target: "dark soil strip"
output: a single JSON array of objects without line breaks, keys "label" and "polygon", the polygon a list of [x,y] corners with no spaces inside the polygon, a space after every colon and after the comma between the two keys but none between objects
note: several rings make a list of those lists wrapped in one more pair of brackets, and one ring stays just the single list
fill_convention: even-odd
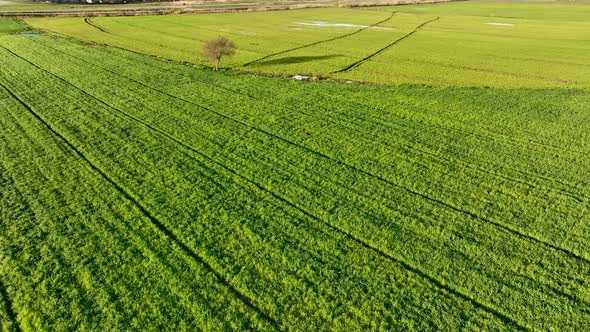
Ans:
[{"label": "dark soil strip", "polygon": [[22,331],[18,322],[16,314],[15,314],[13,306],[9,296],[5,288],[3,283],[0,280],[0,297],[4,300],[8,316],[13,322],[13,329],[18,332]]},{"label": "dark soil strip", "polygon": [[436,17],[435,19],[425,22],[416,27],[413,31],[396,40],[392,43],[379,50],[372,54],[346,67],[340,70],[333,72],[334,73],[346,72],[354,68],[360,66],[364,62],[379,54],[388,49],[394,46],[405,39],[409,37],[418,31],[423,27],[428,24],[438,20],[441,17]]},{"label": "dark soil strip", "polygon": [[85,18],[84,21],[89,25],[105,33],[109,33],[108,31],[90,21],[90,19],[89,18]]},{"label": "dark soil strip", "polygon": [[127,190],[112,179],[106,173],[93,163],[65,137],[56,130],[26,103],[16,95],[4,84],[0,83],[0,87],[2,87],[51,132],[67,145],[76,154],[89,165],[90,168],[101,176],[114,187],[127,199],[133,203],[151,222],[154,226],[169,238],[186,253],[190,257],[207,268],[218,280],[222,284],[228,288],[232,293],[248,307],[258,314],[261,317],[269,322],[275,329],[280,330],[278,323],[255,305],[253,300],[238,290],[225,278],[200,256],[183,242],[169,229],[152,214],[132,195]]},{"label": "dark soil strip", "polygon": [[368,26],[362,28],[355,31],[354,32],[339,36],[328,39],[315,42],[301,46],[285,50],[270,54],[256,60],[247,63],[243,65],[245,67],[264,60],[275,56],[297,50],[309,47],[328,42],[348,37],[359,33],[367,29],[377,26],[386,22],[393,18],[396,12],[394,10],[389,17],[383,20]]}]

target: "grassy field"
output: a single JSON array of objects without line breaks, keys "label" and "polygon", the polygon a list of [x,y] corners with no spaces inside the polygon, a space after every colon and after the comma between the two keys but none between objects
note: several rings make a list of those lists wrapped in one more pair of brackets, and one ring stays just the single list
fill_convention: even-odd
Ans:
[{"label": "grassy field", "polygon": [[29,29],[16,20],[12,19],[0,19],[0,35],[6,35],[16,33],[20,33],[25,32]]},{"label": "grassy field", "polygon": [[552,3],[528,3],[462,2],[427,5],[379,7],[367,9],[313,9],[292,11],[229,14],[100,18],[30,19],[26,21],[33,26],[88,41],[120,47],[165,58],[194,63],[209,63],[200,56],[200,45],[207,40],[223,34],[238,44],[238,54],[224,63],[228,67],[245,70],[285,74],[304,74],[326,76],[372,82],[425,84],[437,86],[485,86],[510,88],[525,87],[570,87],[585,88],[590,86],[590,40],[587,33],[590,29],[590,2]]},{"label": "grassy field", "polygon": [[[460,87],[467,82],[494,83],[489,76],[460,80],[451,75],[442,88],[412,85],[382,86],[294,81],[212,70],[162,60],[118,48],[90,45],[59,37],[14,35],[16,21],[0,20],[0,99],[0,326],[5,330],[528,330],[584,331],[590,329],[590,166],[590,90],[559,83],[562,87],[538,88],[548,82],[540,79],[526,81],[530,88]],[[240,24],[232,15],[91,20],[110,32],[101,34],[83,25],[77,33],[72,32],[79,20],[35,20],[30,23],[89,39],[174,58],[190,60],[188,34],[197,30],[204,36],[219,34],[204,28],[221,19],[226,31],[238,31]],[[411,6],[406,14],[370,11],[326,10],[247,14],[253,23],[238,34],[251,34],[251,53],[244,47],[233,63],[245,62],[283,48],[341,36],[342,28],[305,27],[316,32],[288,41],[296,26],[271,31],[278,41],[254,38],[282,21],[319,21],[324,14],[362,26],[385,20],[380,26],[397,30],[365,29],[337,47],[365,42],[360,33],[380,40],[382,32],[412,32],[413,26],[442,13],[410,14]],[[554,60],[569,80],[589,66],[582,53],[562,53],[570,59]],[[335,57],[325,64],[337,67],[348,62]],[[569,64],[577,56],[581,69],[574,73]],[[345,55],[352,60],[362,52],[353,49]],[[341,77],[363,72],[366,64]],[[362,47],[371,52],[376,43],[368,42]],[[434,74],[420,78],[434,83]],[[491,86],[522,82],[508,80]],[[146,42],[145,35],[160,36]]]}]

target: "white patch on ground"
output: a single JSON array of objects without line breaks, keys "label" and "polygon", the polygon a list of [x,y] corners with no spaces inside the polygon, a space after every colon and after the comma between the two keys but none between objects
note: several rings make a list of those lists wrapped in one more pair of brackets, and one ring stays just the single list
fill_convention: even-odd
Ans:
[{"label": "white patch on ground", "polygon": [[379,29],[390,30],[394,30],[391,28],[379,27],[375,27],[364,25],[358,25],[346,23],[332,23],[320,21],[311,21],[309,22],[291,22],[294,24],[304,25],[307,26],[328,27],[344,27],[365,28]]},{"label": "white patch on ground", "polygon": [[309,80],[310,77],[309,76],[301,75],[296,75],[292,76],[293,79],[298,80]]},{"label": "white patch on ground", "polygon": [[488,25],[501,26],[512,26],[515,24],[508,23],[492,22],[487,22],[489,23],[484,23]]},{"label": "white patch on ground", "polygon": [[301,30],[305,30],[302,28],[292,28],[292,30],[296,30],[300,31]]},{"label": "white patch on ground", "polygon": [[10,4],[10,2],[4,1],[0,1],[0,5],[6,5]]}]

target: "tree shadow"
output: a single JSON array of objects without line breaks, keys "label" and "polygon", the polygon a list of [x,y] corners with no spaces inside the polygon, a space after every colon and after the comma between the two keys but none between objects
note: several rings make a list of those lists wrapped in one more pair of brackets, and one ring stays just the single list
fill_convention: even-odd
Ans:
[{"label": "tree shadow", "polygon": [[332,54],[334,55],[311,56],[286,57],[270,60],[265,61],[257,63],[258,67],[259,66],[282,65],[293,64],[308,62],[330,59],[343,56],[339,54]]}]

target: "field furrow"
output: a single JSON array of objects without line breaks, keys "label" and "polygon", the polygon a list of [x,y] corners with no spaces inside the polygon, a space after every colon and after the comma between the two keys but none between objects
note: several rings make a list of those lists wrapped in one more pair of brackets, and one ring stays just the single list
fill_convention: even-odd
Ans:
[{"label": "field furrow", "polygon": [[266,55],[262,57],[244,64],[243,66],[246,67],[253,64],[273,57],[279,55],[294,51],[305,48],[310,47],[348,37],[358,34],[367,29],[371,28],[376,27],[392,19],[395,15],[395,11],[392,11],[389,17],[385,19],[372,24],[361,28],[357,30],[343,35],[319,41],[314,42],[293,48],[276,52],[271,54]]},{"label": "field furrow", "polygon": [[21,331],[19,324],[16,318],[13,307],[12,303],[3,283],[0,280],[0,326],[3,331]]},{"label": "field furrow", "polygon": [[359,66],[364,62],[368,61],[372,58],[376,56],[394,46],[401,42],[405,39],[408,38],[417,32],[426,25],[436,21],[440,19],[440,16],[433,19],[425,22],[424,22],[419,25],[412,31],[395,40],[391,43],[371,54],[343,68],[333,72],[333,73],[337,73],[346,72],[351,70]]}]

